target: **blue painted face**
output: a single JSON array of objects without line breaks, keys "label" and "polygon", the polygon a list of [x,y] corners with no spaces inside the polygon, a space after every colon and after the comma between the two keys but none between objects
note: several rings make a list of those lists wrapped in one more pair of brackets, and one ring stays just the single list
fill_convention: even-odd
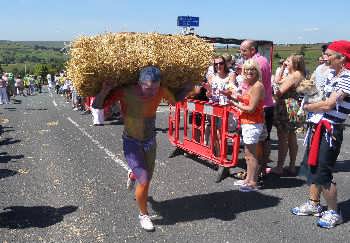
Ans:
[{"label": "blue painted face", "polygon": [[143,68],[140,73],[139,84],[141,88],[142,93],[144,96],[151,97],[155,95],[159,89],[160,85],[160,71],[157,67],[151,66],[150,66]]}]

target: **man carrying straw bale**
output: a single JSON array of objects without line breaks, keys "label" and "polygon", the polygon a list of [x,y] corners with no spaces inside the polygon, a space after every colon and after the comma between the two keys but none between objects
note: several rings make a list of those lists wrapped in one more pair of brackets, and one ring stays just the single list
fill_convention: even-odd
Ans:
[{"label": "man carrying straw bale", "polygon": [[96,96],[92,108],[101,109],[112,104],[119,99],[124,120],[123,145],[125,157],[131,170],[128,174],[128,187],[131,188],[138,181],[135,193],[140,212],[139,218],[142,229],[153,231],[154,227],[148,215],[147,205],[148,191],[154,168],[156,154],[155,123],[157,108],[163,97],[171,103],[181,100],[190,92],[196,82],[200,83],[202,81],[213,54],[213,45],[195,36],[169,35],[163,35],[155,33],[108,33],[96,36],[79,38],[72,43],[70,51],[70,59],[67,66],[68,75],[72,79],[79,94],[83,96]]},{"label": "man carrying straw bale", "polygon": [[184,99],[187,94],[192,90],[193,86],[192,81],[184,85],[174,95],[169,92],[169,90],[160,85],[160,70],[153,66],[148,66],[141,70],[137,84],[117,88],[112,91],[113,87],[112,82],[108,81],[103,83],[101,91],[97,95],[92,107],[100,109],[106,106],[108,106],[119,99],[124,119],[123,146],[124,154],[130,169],[128,176],[128,186],[132,187],[136,180],[137,184],[135,192],[135,196],[140,211],[139,218],[141,227],[147,231],[153,231],[154,227],[148,213],[147,204],[148,193],[151,179],[154,170],[156,154],[156,135],[155,130],[156,110],[162,98],[166,98],[169,102],[173,102]]}]

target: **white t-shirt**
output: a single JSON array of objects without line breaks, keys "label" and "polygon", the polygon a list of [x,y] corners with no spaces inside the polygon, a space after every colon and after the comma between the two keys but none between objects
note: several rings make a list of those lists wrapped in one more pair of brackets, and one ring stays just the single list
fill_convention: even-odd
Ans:
[{"label": "white t-shirt", "polygon": [[220,78],[218,74],[212,76],[212,80],[211,84],[212,88],[212,95],[210,99],[212,102],[216,102],[220,104],[220,105],[224,105],[228,104],[228,97],[220,93],[220,91],[225,91],[229,89],[230,87],[230,82],[229,82],[231,77],[230,75],[226,75],[228,76],[224,78]]}]

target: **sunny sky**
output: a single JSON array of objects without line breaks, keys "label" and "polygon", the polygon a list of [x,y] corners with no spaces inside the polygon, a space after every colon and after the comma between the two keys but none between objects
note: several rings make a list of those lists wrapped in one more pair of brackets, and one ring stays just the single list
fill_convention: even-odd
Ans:
[{"label": "sunny sky", "polygon": [[350,6],[350,0],[297,0],[289,1],[267,0],[252,0],[248,1],[226,0],[217,1],[211,0],[179,0],[175,1],[167,0],[149,0],[145,1],[116,0],[1,0],[1,17],[0,40],[71,40],[81,35],[93,35],[105,32],[118,32],[122,31],[139,32],[180,33],[181,28],[177,27],[177,16],[194,16],[199,17],[199,27],[195,28],[195,32],[200,35],[246,39],[244,38],[271,40],[276,43],[308,43],[327,42],[338,39],[345,39],[350,40],[350,20],[349,16]]}]

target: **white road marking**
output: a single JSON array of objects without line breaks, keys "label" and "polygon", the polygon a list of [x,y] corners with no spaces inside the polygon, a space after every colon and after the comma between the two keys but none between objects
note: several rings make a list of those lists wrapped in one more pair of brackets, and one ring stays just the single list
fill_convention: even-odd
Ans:
[{"label": "white road marking", "polygon": [[53,97],[52,93],[50,92],[49,91],[49,96],[52,97]]},{"label": "white road marking", "polygon": [[117,157],[117,155],[116,155],[102,145],[101,144],[98,140],[94,139],[90,134],[86,132],[84,128],[83,128],[77,123],[69,117],[66,118],[75,126],[86,136],[100,149],[104,151],[109,157],[127,171],[129,169],[126,163]]},{"label": "white road marking", "polygon": [[55,107],[57,107],[57,102],[56,104],[55,100],[52,101]]}]

